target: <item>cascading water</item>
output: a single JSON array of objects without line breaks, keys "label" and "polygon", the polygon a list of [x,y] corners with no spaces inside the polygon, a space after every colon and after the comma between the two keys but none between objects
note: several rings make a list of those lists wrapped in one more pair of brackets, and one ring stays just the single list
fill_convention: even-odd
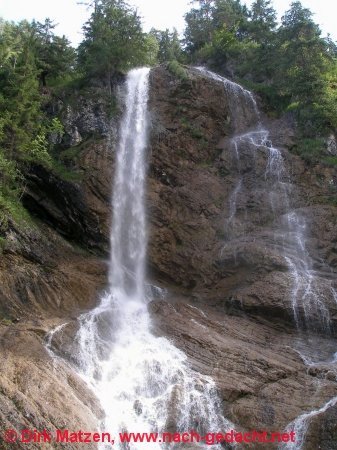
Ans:
[{"label": "cascading water", "polygon": [[287,426],[286,432],[294,431],[296,436],[296,442],[291,442],[283,444],[279,446],[279,450],[302,450],[305,438],[311,419],[325,412],[330,408],[337,404],[337,397],[335,397],[323,405],[320,409],[303,414],[297,418],[291,423]]},{"label": "cascading water", "polygon": [[247,123],[251,122],[252,125],[259,120],[259,111],[254,97],[251,92],[245,89],[238,84],[210,71],[203,67],[195,67],[195,69],[210,78],[223,83],[228,96],[231,120],[234,124],[235,132],[239,133],[247,128]]},{"label": "cascading water", "polygon": [[[333,278],[327,276],[326,270],[323,277],[319,271],[314,270],[314,262],[309,253],[306,245],[307,227],[306,219],[300,212],[291,208],[290,195],[294,189],[285,167],[281,151],[273,146],[269,137],[269,133],[261,124],[256,102],[252,94],[238,85],[203,68],[196,68],[205,75],[223,83],[226,91],[230,93],[230,101],[229,105],[232,118],[234,135],[231,142],[231,147],[233,163],[233,172],[237,173],[235,184],[229,202],[229,214],[226,224],[226,234],[229,240],[243,236],[249,226],[249,218],[246,213],[244,223],[236,220],[238,198],[245,189],[247,193],[252,190],[251,182],[246,175],[248,171],[253,172],[256,183],[259,183],[259,190],[262,194],[259,199],[259,208],[264,201],[265,210],[270,209],[271,217],[275,219],[280,218],[279,223],[275,223],[275,231],[268,244],[284,257],[288,267],[292,281],[292,287],[290,295],[294,318],[298,327],[304,326],[309,328],[315,320],[315,326],[324,330],[329,330],[330,321],[328,305],[336,302],[336,293],[332,285]],[[266,162],[264,167],[255,163],[260,153]],[[235,121],[236,117],[240,118],[239,127]],[[244,158],[246,166],[243,174]],[[254,128],[248,132],[249,126]]]},{"label": "cascading water", "polygon": [[[146,153],[148,129],[148,114],[147,107],[149,87],[149,69],[143,68],[131,71],[128,76],[124,116],[121,125],[119,146],[117,152],[116,171],[113,194],[113,218],[111,232],[110,288],[97,308],[79,317],[79,330],[75,338],[77,362],[81,374],[100,400],[106,415],[101,427],[103,431],[110,432],[116,439],[113,448],[122,449],[123,445],[118,442],[118,432],[137,432],[186,431],[195,430],[201,433],[230,429],[234,426],[223,417],[214,383],[210,378],[196,374],[189,368],[186,355],[165,338],[153,336],[150,329],[151,325],[146,303],[150,300],[145,281],[146,245],[147,241],[145,203]],[[128,449],[150,448],[155,449],[165,448],[163,443],[130,443]],[[111,444],[101,444],[102,449],[111,448]]]},{"label": "cascading water", "polygon": [[[283,257],[287,267],[291,288],[285,295],[289,298],[294,319],[301,336],[301,329],[317,329],[328,333],[330,329],[329,305],[335,303],[337,296],[334,287],[337,278],[322,264],[316,269],[317,264],[309,254],[307,243],[307,231],[308,225],[305,215],[291,206],[291,197],[294,192],[294,187],[290,182],[281,151],[273,146],[268,133],[261,124],[255,101],[251,93],[238,85],[203,68],[196,68],[205,75],[223,83],[226,93],[231,92],[229,106],[234,136],[231,141],[230,150],[232,154],[232,172],[236,174],[233,185],[233,189],[229,199],[228,217],[225,223],[226,239],[224,250],[229,246],[233,249],[235,262],[237,257],[236,242],[238,247],[246,242],[246,237],[253,214],[247,215],[248,207],[252,212],[255,203],[259,210],[269,211],[264,218],[258,217],[256,225],[262,228],[264,224],[274,222],[272,234],[267,230],[262,232],[262,246],[268,245],[272,252]],[[333,398],[318,409],[301,415],[288,426],[287,431],[295,430],[297,438],[296,443],[288,443],[281,446],[282,450],[302,450],[306,433],[311,419],[337,404],[337,398]],[[326,363],[336,375],[337,381],[336,358]],[[256,241],[261,238],[257,234]],[[238,209],[241,213],[239,219]]]}]

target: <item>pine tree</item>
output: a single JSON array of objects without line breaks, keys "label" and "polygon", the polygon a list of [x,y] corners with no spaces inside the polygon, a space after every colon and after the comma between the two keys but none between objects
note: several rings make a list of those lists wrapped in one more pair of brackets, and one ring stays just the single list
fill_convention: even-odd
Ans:
[{"label": "pine tree", "polygon": [[251,5],[249,28],[249,32],[250,38],[259,43],[266,45],[272,38],[272,34],[276,27],[277,23],[276,18],[277,18],[275,9],[272,6],[270,0],[257,0]]},{"label": "pine tree", "polygon": [[164,62],[173,60],[182,61],[183,57],[183,52],[181,47],[179,38],[177,30],[175,28],[172,33],[167,29],[164,31],[152,29],[149,33],[154,36],[158,43],[158,62]]}]

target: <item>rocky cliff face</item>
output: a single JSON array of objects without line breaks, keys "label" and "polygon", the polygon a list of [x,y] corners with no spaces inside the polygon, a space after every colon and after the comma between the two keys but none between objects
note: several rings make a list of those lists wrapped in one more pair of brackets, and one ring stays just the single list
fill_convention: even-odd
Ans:
[{"label": "rocky cliff face", "polygon": [[[318,294],[320,301],[335,282],[335,262],[337,233],[336,208],[321,203],[328,193],[334,172],[318,167],[310,171],[302,161],[287,150],[293,145],[294,131],[285,120],[272,123],[252,110],[236,116],[240,109],[221,83],[192,72],[188,82],[179,82],[162,69],[152,71],[151,110],[155,118],[152,133],[149,190],[149,218],[151,222],[150,259],[152,275],[170,288],[168,301],[154,301],[151,307],[157,330],[171,336],[177,346],[187,353],[195,370],[211,375],[221,390],[225,417],[247,429],[283,430],[287,424],[305,412],[318,409],[337,394],[336,368],[322,364],[305,365],[305,357],[316,352],[316,361],[332,360],[337,343],[332,336],[314,332],[312,328],[319,329],[319,311],[313,309],[309,330],[297,333],[291,299],[297,283],[285,256],[287,246],[291,247],[290,256],[298,251],[299,230],[284,231],[284,217],[301,217],[306,256],[312,263],[312,271],[320,274],[315,283],[324,285]],[[317,432],[309,432],[303,449],[334,448],[335,431],[331,431],[331,422],[336,423],[336,406],[314,418],[312,425]],[[284,166],[279,181],[269,175],[281,154],[269,150],[273,142],[280,148]],[[328,294],[326,300],[333,330],[337,317],[335,296]],[[256,129],[265,129],[267,125],[270,130],[267,142],[257,142]],[[305,316],[304,306],[299,306],[299,314]],[[275,184],[281,183],[281,192],[276,191]],[[330,273],[325,280],[323,272]],[[303,289],[309,287],[306,279]]]},{"label": "rocky cliff face", "polygon": [[[179,80],[161,66],[151,71],[151,144],[149,150],[148,204],[149,236],[149,276],[169,292],[165,299],[154,299],[150,306],[155,333],[168,336],[188,355],[195,370],[213,377],[221,394],[224,415],[243,430],[264,429],[278,432],[303,413],[319,409],[337,394],[337,370],[324,363],[337,351],[333,332],[337,318],[337,303],[327,303],[331,320],[329,335],[316,326],[320,315],[314,314],[313,329],[297,332],[291,301],[294,283],[280,246],[275,248],[275,223],[281,223],[285,212],[285,205],[270,208],[270,192],[266,192],[266,171],[269,155],[266,141],[258,147],[244,140],[240,145],[240,168],[233,157],[233,136],[253,130],[257,119],[249,108],[236,118],[231,94],[222,83],[190,69],[188,80]],[[35,228],[24,231],[12,227],[7,239],[9,243],[0,263],[1,290],[0,305],[3,317],[11,318],[1,324],[1,428],[94,428],[95,419],[102,414],[96,400],[66,363],[53,361],[45,347],[50,329],[65,322],[70,324],[55,339],[58,351],[66,356],[76,327],[78,313],[93,306],[106,282],[106,266],[103,259],[108,254],[111,186],[114,155],[112,141],[106,137],[85,142],[78,153],[74,168],[82,176],[78,182],[65,181],[39,167],[32,168],[24,202],[37,218]],[[334,175],[331,170],[318,167],[309,170],[302,160],[290,153],[294,131],[286,121],[274,121],[261,117],[270,130],[269,139],[281,150],[293,189],[289,195],[292,209],[305,219],[305,247],[314,269],[333,283],[337,262],[337,235],[336,208],[325,204]],[[336,448],[337,408],[332,406],[311,420],[304,448],[310,450]],[[72,113],[70,122],[82,137],[81,120]],[[304,363],[316,352],[314,365]],[[38,448],[35,443],[21,448]]]}]

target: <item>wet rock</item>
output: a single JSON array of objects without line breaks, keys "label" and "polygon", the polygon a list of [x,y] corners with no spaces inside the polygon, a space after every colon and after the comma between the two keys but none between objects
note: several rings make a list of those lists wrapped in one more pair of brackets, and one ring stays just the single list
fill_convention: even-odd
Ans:
[{"label": "wet rock", "polygon": [[[225,417],[247,430],[260,429],[273,431],[277,430],[281,431],[302,412],[304,398],[306,411],[316,410],[337,393],[337,383],[333,380],[322,378],[319,385],[313,375],[307,371],[305,365],[297,353],[291,350],[297,339],[296,332],[289,326],[278,326],[267,321],[263,322],[258,316],[254,318],[233,316],[229,316],[223,310],[209,307],[202,301],[196,305],[192,300],[183,302],[172,298],[170,303],[166,301],[154,301],[150,306],[156,332],[168,335],[178,347],[184,350],[189,357],[189,362],[194,370],[205,375],[211,375],[216,382],[223,402],[223,412]],[[316,450],[314,441],[305,449]],[[304,337],[302,345],[309,345]],[[249,448],[260,448],[258,444]]]},{"label": "wet rock", "polygon": [[[330,290],[329,262],[334,263],[336,253],[334,247],[337,229],[331,208],[316,204],[307,205],[304,184],[312,191],[310,180],[301,178],[306,169],[302,160],[288,153],[294,133],[290,119],[273,123],[267,118],[266,123],[272,127],[270,135],[281,148],[280,158],[284,159],[284,165],[270,159],[273,154],[272,142],[264,131],[252,131],[248,128],[254,121],[254,111],[249,111],[247,100],[235,97],[235,102],[244,102],[243,107],[231,105],[223,83],[206,78],[192,70],[189,83],[180,83],[160,67],[152,71],[150,108],[156,124],[151,135],[151,159],[148,200],[151,225],[149,245],[149,259],[153,276],[171,284],[181,286],[187,293],[207,292],[208,301],[247,312],[290,321],[295,325],[292,299],[297,275],[293,273],[288,256],[300,249],[294,230],[287,230],[289,221],[295,221],[296,233],[305,225],[306,229],[301,238],[309,253],[302,257],[315,265],[317,290],[313,297]],[[335,328],[336,304],[330,292],[323,301],[332,319],[331,326]],[[312,307],[311,321],[313,329],[317,328],[325,313]],[[233,114],[233,107],[240,122],[233,127],[228,125],[227,116]],[[300,321],[305,322],[308,311],[299,303],[297,313]],[[294,172],[302,184],[297,190],[289,174]],[[233,141],[234,131],[247,130]],[[166,135],[158,134],[158,129],[167,130]],[[274,185],[280,182],[279,191],[274,191]],[[201,134],[196,133],[196,124],[201,124],[198,129]],[[281,164],[276,174],[276,163]],[[319,259],[325,262],[319,267]]]},{"label": "wet rock", "polygon": [[[24,429],[41,431],[46,430],[54,437],[57,429],[84,430],[96,431],[98,421],[104,416],[101,408],[94,396],[80,378],[65,364],[61,360],[53,361],[48,355],[43,346],[41,338],[26,326],[18,330],[14,326],[7,328],[0,328],[0,345],[1,349],[0,366],[0,422],[3,430],[12,429],[19,434]],[[36,444],[16,441],[15,448],[19,450],[23,449],[36,450]],[[80,450],[82,444],[68,443],[59,443],[58,448]],[[0,444],[2,448],[7,448],[8,444],[4,439],[4,433],[0,435]],[[92,450],[96,449],[96,444],[87,444],[87,448]]]}]

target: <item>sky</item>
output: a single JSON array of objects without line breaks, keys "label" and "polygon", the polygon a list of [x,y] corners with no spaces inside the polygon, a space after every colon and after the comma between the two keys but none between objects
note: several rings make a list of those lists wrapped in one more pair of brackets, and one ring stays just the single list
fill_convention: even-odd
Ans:
[{"label": "sky", "polygon": [[[23,19],[43,21],[47,17],[51,18],[58,25],[54,32],[60,35],[64,35],[76,46],[80,42],[82,37],[81,30],[83,23],[88,19],[89,15],[87,8],[83,4],[79,4],[82,0],[0,0],[0,16],[7,20],[11,20],[18,21]],[[140,16],[142,17],[145,31],[149,31],[151,27],[159,29],[163,29],[176,27],[182,33],[184,26],[184,15],[190,8],[190,0],[129,0],[128,3],[136,7]],[[310,9],[314,14],[314,19],[320,26],[323,31],[323,35],[330,33],[333,39],[337,41],[337,31],[335,15],[331,7],[333,0],[302,0],[302,4]],[[290,0],[274,0],[273,3],[280,17],[289,8]],[[251,4],[253,0],[246,0],[247,5]]]}]

